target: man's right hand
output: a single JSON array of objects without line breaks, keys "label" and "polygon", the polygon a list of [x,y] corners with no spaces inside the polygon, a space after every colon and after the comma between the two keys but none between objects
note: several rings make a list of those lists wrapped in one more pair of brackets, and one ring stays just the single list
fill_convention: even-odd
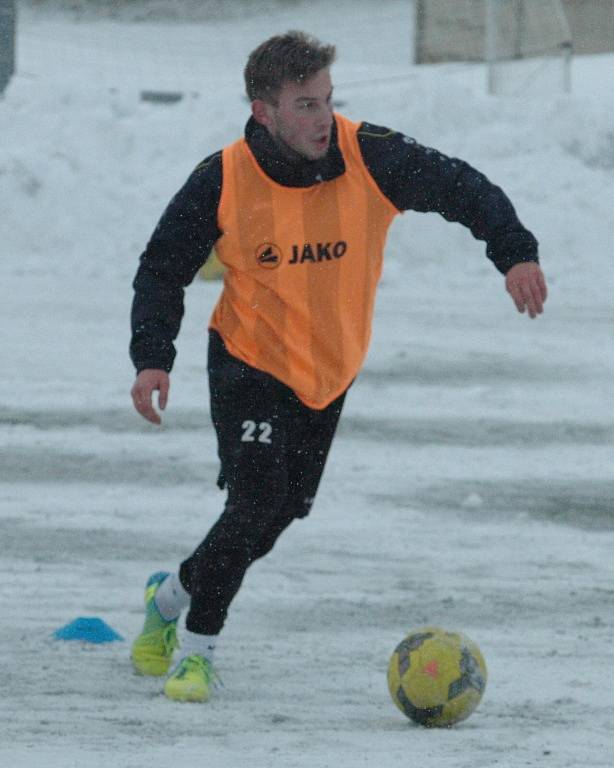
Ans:
[{"label": "man's right hand", "polygon": [[166,407],[170,385],[170,377],[166,371],[158,369],[144,369],[137,376],[131,391],[132,400],[135,408],[139,414],[149,421],[155,424],[160,424],[161,420],[160,416],[153,406],[152,400],[153,392],[158,390],[158,402],[159,408],[163,411]]}]

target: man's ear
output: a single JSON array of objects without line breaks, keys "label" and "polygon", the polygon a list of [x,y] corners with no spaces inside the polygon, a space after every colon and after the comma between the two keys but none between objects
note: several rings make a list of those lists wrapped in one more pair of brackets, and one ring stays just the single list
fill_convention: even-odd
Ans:
[{"label": "man's ear", "polygon": [[267,127],[271,124],[271,119],[269,113],[269,105],[263,100],[255,99],[251,104],[252,114],[255,120],[260,124]]}]

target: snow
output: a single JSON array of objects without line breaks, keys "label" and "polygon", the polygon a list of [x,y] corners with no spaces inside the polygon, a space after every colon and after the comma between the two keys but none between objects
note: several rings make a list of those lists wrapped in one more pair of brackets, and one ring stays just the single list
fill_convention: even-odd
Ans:
[{"label": "snow", "polygon": [[[3,308],[0,437],[0,573],[3,695],[0,707],[0,763],[8,768],[180,765],[346,768],[350,766],[612,766],[613,743],[609,675],[613,660],[614,537],[612,292],[614,55],[575,59],[571,97],[545,93],[538,99],[487,97],[482,66],[410,67],[411,13],[407,3],[338,1],[266,5],[267,13],[227,13],[197,24],[97,20],[25,7],[19,17],[19,71],[0,105],[0,262]],[[215,442],[208,415],[204,329],[220,286],[197,280],[190,288],[164,427],[152,428],[133,414],[128,394],[134,376],[127,356],[130,285],[140,252],[168,200],[201,158],[239,136],[247,113],[240,76],[248,50],[271,33],[301,27],[339,44],[335,95],[348,117],[386,124],[479,167],[508,192],[524,222],[536,233],[551,291],[544,315],[533,322],[517,314],[480,242],[438,217],[408,213],[391,230],[369,358],[350,395],[314,512],[291,527],[268,558],[254,565],[232,609],[216,658],[225,687],[208,706],[178,705],[162,697],[160,681],[132,675],[126,643],[90,647],[52,641],[52,631],[78,616],[99,616],[128,639],[140,630],[143,581],[155,570],[175,567],[203,536],[221,510]],[[468,721],[451,730],[430,731],[409,724],[390,702],[384,678],[390,652],[408,631],[427,622],[463,631],[480,644],[491,675],[483,702]],[[184,99],[171,107],[142,102],[138,92],[153,88],[183,90]]]}]

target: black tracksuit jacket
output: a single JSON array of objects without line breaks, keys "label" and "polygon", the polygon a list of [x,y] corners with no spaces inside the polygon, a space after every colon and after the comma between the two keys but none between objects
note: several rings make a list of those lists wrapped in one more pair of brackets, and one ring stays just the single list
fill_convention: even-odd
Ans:
[{"label": "black tracksuit jacket", "polygon": [[[365,164],[380,189],[397,209],[439,213],[448,221],[458,222],[470,229],[474,237],[487,243],[486,254],[504,275],[514,264],[538,260],[536,239],[520,222],[508,197],[481,173],[462,160],[448,157],[433,149],[425,147],[401,133],[363,122],[358,131],[359,144]],[[143,253],[133,286],[131,358],[138,372],[147,368],[171,370],[176,352],[174,344],[184,311],[184,290],[206,260],[221,232],[216,224],[223,177],[222,152],[218,151],[204,160],[193,172],[165,210]],[[262,169],[279,184],[291,187],[306,187],[331,180],[345,172],[344,159],[338,146],[334,125],[329,153],[322,160],[286,159],[266,129],[250,118],[245,129],[246,140]]]}]

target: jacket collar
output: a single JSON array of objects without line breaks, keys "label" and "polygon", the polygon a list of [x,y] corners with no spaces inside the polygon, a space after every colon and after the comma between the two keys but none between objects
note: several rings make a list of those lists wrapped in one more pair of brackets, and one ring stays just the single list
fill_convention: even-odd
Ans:
[{"label": "jacket collar", "polygon": [[333,126],[329,150],[324,158],[317,160],[308,160],[299,156],[293,157],[287,156],[265,127],[256,122],[251,116],[245,127],[245,138],[258,163],[266,174],[276,182],[284,186],[293,187],[307,187],[336,178],[345,172],[345,163],[338,143],[336,122]]}]

